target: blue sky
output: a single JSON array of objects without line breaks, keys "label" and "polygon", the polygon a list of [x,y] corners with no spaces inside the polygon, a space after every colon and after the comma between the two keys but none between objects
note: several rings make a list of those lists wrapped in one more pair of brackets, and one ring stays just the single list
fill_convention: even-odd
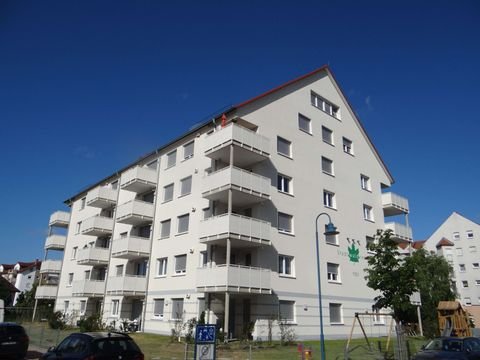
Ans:
[{"label": "blue sky", "polygon": [[0,200],[0,263],[42,258],[50,213],[65,208],[63,201],[84,188],[184,132],[223,107],[239,102],[328,63],[396,180],[393,191],[409,198],[415,239],[425,239],[454,210],[480,223],[478,179],[480,175],[478,140],[480,125],[478,106],[480,99],[480,3],[476,1],[437,1],[433,3],[402,1],[237,1],[21,1],[0,2]]}]

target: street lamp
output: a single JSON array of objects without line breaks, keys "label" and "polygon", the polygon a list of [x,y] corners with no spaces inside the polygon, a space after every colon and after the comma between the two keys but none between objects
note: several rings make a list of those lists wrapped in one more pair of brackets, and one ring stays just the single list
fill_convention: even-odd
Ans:
[{"label": "street lamp", "polygon": [[320,216],[325,215],[328,217],[328,222],[325,226],[324,236],[332,235],[336,235],[340,233],[337,230],[337,229],[331,221],[329,214],[325,213],[321,213],[317,215],[315,222],[316,232],[316,247],[317,269],[318,291],[319,312],[320,318],[320,348],[321,360],[326,360],[325,351],[325,347],[323,327],[323,315],[322,302],[321,281],[320,268],[319,247],[318,224],[318,220]]}]

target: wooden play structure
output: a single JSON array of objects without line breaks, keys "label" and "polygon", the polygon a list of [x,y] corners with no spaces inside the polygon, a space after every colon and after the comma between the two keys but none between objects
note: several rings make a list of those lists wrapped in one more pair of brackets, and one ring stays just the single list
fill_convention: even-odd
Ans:
[{"label": "wooden play structure", "polygon": [[462,306],[460,302],[456,301],[440,301],[437,307],[438,318],[440,334],[443,336],[455,336],[459,337],[472,336],[472,332],[469,320],[469,314]]}]

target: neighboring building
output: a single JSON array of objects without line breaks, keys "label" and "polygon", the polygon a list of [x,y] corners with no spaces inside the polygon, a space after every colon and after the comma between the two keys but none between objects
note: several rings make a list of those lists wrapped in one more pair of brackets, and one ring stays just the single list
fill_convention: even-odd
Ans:
[{"label": "neighboring building", "polygon": [[18,297],[23,292],[31,290],[35,282],[38,281],[40,267],[41,265],[41,261],[37,260],[32,262],[18,262],[15,264],[0,264],[0,274],[13,285],[19,291],[15,293],[12,303],[12,306],[16,304]]},{"label": "neighboring building", "polygon": [[[367,287],[364,278],[368,242],[372,241],[377,229],[392,229],[394,238],[400,242],[413,240],[410,226],[394,222],[385,223],[384,216],[408,214],[408,200],[397,195],[381,192],[391,186],[393,179],[328,68],[326,66],[234,107],[120,170],[67,200],[71,213],[62,213],[69,224],[60,279],[56,289],[56,309],[78,316],[102,312],[105,321],[119,325],[121,319],[137,320],[145,332],[169,334],[178,322],[184,322],[205,312],[207,322],[216,323],[231,337],[240,337],[251,330],[254,338],[267,338],[270,320],[279,318],[292,324],[299,339],[319,338],[319,316],[315,244],[315,219],[318,213],[328,213],[341,233],[336,236],[321,236],[320,247],[322,294],[325,333],[328,338],[343,337],[349,333],[355,312],[371,311],[375,293]],[[382,335],[388,330],[388,320],[376,315],[365,325],[369,334]],[[324,216],[319,221],[321,230],[328,219]],[[273,336],[279,333],[275,326]]]},{"label": "neighboring building", "polygon": [[480,224],[474,222],[455,212],[453,212],[434,232],[423,244],[424,248],[444,257],[450,263],[454,270],[454,276],[452,279],[452,284],[456,289],[460,301],[474,317],[478,328],[480,321]]}]

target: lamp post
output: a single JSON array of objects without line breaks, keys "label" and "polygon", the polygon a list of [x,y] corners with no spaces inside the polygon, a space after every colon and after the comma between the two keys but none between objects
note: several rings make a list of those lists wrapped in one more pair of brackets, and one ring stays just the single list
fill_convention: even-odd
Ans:
[{"label": "lamp post", "polygon": [[328,219],[328,223],[326,224],[325,229],[324,236],[332,235],[336,235],[340,233],[337,230],[337,229],[331,221],[329,214],[323,212],[317,215],[315,222],[316,234],[316,247],[317,269],[318,291],[319,314],[320,320],[320,348],[321,360],[326,360],[325,347],[323,327],[323,314],[322,303],[321,280],[320,262],[319,251],[318,221],[319,217],[325,214]]}]

